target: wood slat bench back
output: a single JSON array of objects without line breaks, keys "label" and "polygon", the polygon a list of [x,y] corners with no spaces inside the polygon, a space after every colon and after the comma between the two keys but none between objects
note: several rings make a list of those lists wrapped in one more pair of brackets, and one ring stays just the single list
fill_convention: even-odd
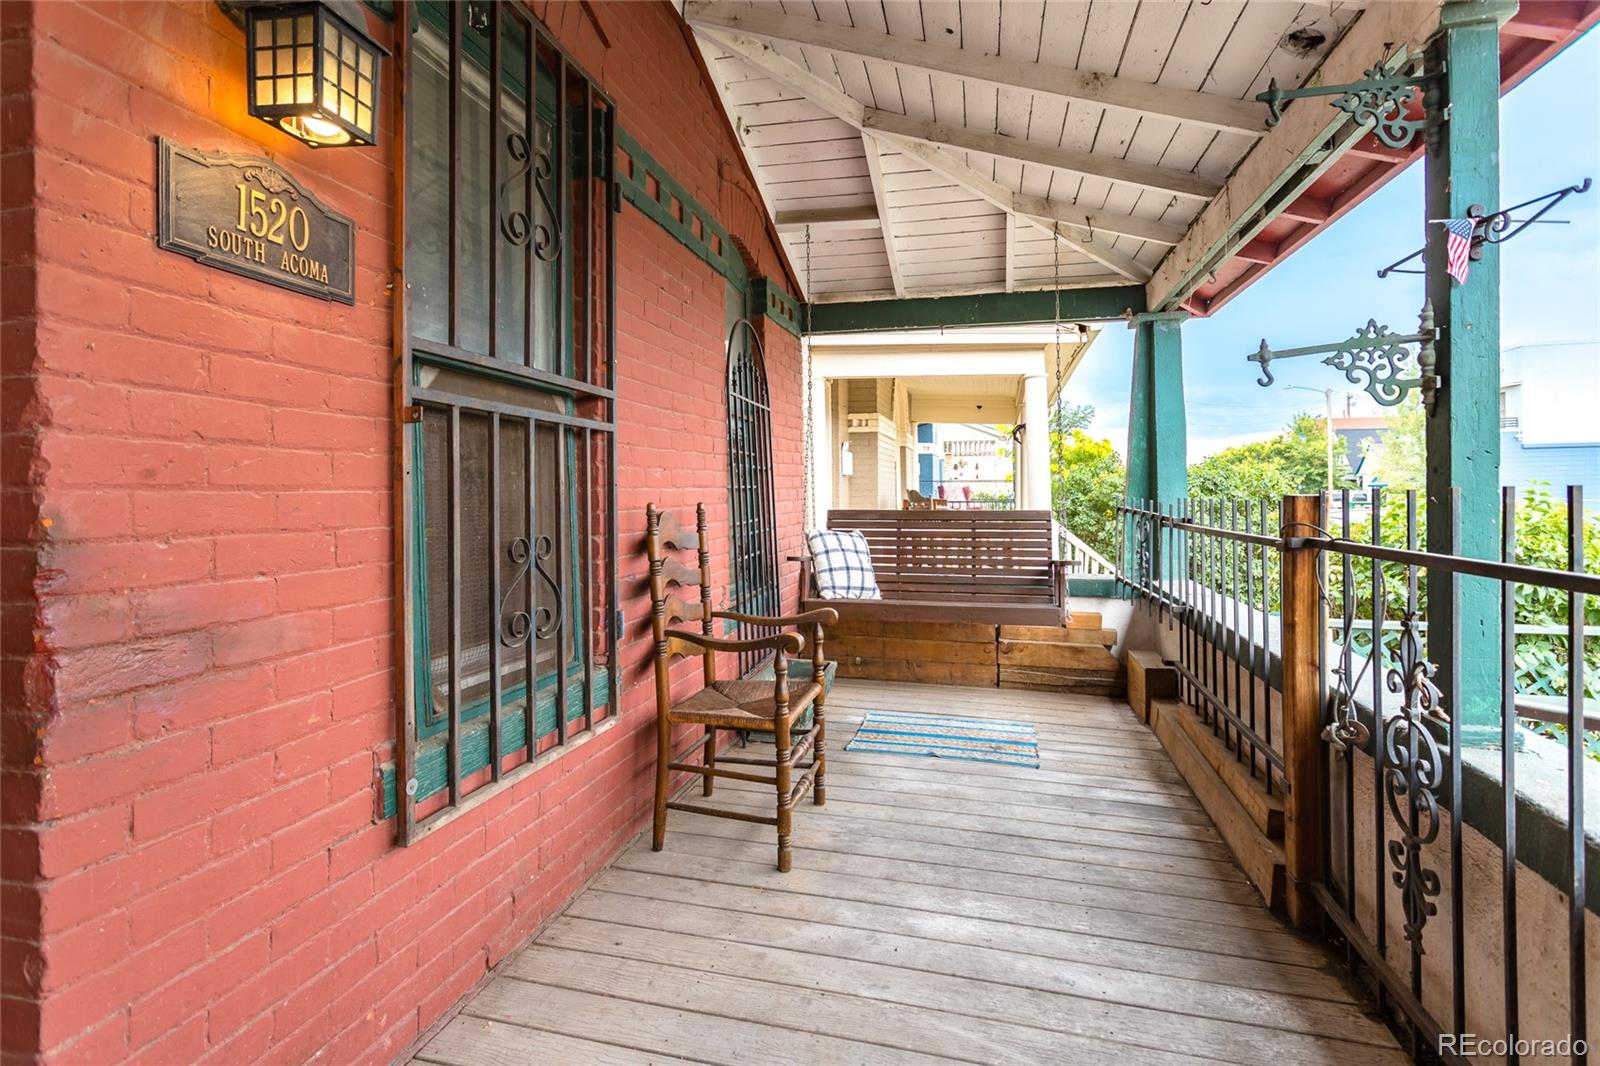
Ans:
[{"label": "wood slat bench back", "polygon": [[861,531],[871,551],[878,584],[885,600],[944,601],[952,605],[979,604],[1053,605],[1058,601],[1052,562],[1052,523],[1049,511],[970,511],[943,509],[938,510],[830,510],[828,517],[829,529]]}]

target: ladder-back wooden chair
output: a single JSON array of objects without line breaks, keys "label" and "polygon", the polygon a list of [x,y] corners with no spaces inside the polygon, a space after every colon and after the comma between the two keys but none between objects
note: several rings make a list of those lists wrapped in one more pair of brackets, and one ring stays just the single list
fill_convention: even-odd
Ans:
[{"label": "ladder-back wooden chair", "polygon": [[[705,505],[698,505],[695,530],[687,530],[671,516],[648,505],[646,542],[654,640],[658,723],[658,755],[652,847],[659,852],[663,848],[668,810],[680,810],[777,826],[779,871],[791,868],[791,825],[793,809],[809,789],[817,806],[825,803],[825,737],[823,627],[837,622],[837,612],[827,607],[788,617],[759,616],[713,609]],[[702,775],[704,796],[712,797],[715,778],[722,777],[774,786],[776,807],[773,817],[668,799],[671,771],[684,771]],[[771,650],[774,654],[772,679],[718,680],[715,653]],[[718,731],[770,732],[775,742],[773,759],[716,754]],[[671,693],[670,665],[679,656],[700,656],[703,662],[704,688],[674,704]],[[775,632],[748,640],[713,637],[714,621],[723,619],[774,630],[809,627],[809,641],[796,632]],[[789,684],[788,659],[810,643],[812,678]],[[675,725],[702,725],[705,734],[675,753],[672,748]],[[813,728],[795,743],[793,726],[809,707],[815,710]],[[673,550],[694,550],[698,566],[691,567],[669,553]],[[772,768],[771,776],[719,765],[730,763]],[[684,590],[698,586],[698,603],[670,590],[675,586]],[[699,632],[674,627],[686,621],[699,621]],[[698,748],[702,752],[700,763],[685,762]]]}]

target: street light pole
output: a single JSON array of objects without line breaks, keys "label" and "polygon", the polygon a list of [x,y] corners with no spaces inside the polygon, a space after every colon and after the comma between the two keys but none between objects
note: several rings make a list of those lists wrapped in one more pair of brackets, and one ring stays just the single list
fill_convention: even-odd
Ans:
[{"label": "street light pole", "polygon": [[1320,393],[1324,396],[1325,410],[1326,488],[1331,497],[1334,487],[1334,456],[1335,452],[1333,420],[1333,398],[1335,390],[1331,388],[1321,390],[1305,386],[1285,385],[1285,389],[1290,389]]}]

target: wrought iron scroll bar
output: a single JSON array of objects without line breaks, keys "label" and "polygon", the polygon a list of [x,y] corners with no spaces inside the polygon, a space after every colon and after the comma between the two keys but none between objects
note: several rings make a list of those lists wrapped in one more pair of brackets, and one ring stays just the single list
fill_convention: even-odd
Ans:
[{"label": "wrought iron scroll bar", "polygon": [[[1473,261],[1481,260],[1483,246],[1487,244],[1502,244],[1517,236],[1530,226],[1536,224],[1566,224],[1566,220],[1544,220],[1543,216],[1569,196],[1588,192],[1593,180],[1586,176],[1581,183],[1569,186],[1487,214],[1481,204],[1468,207],[1467,216],[1476,222],[1469,258]],[[1427,273],[1422,269],[1404,269],[1404,265],[1423,257],[1426,249],[1419,249],[1376,272],[1380,280],[1393,273],[1419,275]],[[1512,219],[1513,213],[1537,204],[1542,205],[1525,219]]]},{"label": "wrought iron scroll bar", "polygon": [[1266,90],[1254,98],[1268,105],[1267,127],[1276,127],[1282,119],[1283,105],[1290,100],[1312,97],[1335,96],[1329,105],[1346,113],[1359,125],[1368,127],[1383,144],[1392,149],[1401,149],[1408,146],[1417,132],[1427,127],[1427,118],[1409,118],[1407,109],[1416,96],[1416,91],[1438,75],[1421,72],[1414,59],[1410,73],[1390,73],[1382,62],[1369,68],[1363,80],[1345,84],[1310,86],[1294,89],[1280,89],[1274,77]]},{"label": "wrought iron scroll bar", "polygon": [[1412,389],[1419,389],[1426,409],[1431,412],[1438,392],[1444,385],[1437,371],[1435,346],[1437,335],[1431,302],[1425,302],[1419,317],[1419,328],[1415,334],[1399,335],[1372,319],[1346,340],[1274,351],[1263,338],[1258,351],[1246,357],[1262,367],[1259,386],[1270,387],[1275,381],[1269,365],[1276,360],[1328,353],[1322,362],[1344,373],[1349,382],[1360,385],[1381,406],[1397,406]]}]

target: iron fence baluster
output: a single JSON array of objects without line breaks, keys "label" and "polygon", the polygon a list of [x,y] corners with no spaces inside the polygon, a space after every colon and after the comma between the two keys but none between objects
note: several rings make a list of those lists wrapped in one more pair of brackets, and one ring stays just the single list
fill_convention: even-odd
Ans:
[{"label": "iron fence baluster", "polygon": [[492,411],[489,416],[489,436],[487,472],[489,508],[489,544],[491,548],[487,609],[492,622],[487,646],[490,660],[489,725],[489,761],[492,781],[498,781],[501,771],[500,724],[502,707],[500,618],[501,614],[500,561],[498,552],[494,550],[501,542],[500,513],[500,414]]},{"label": "iron fence baluster", "polygon": [[[1503,580],[1500,585],[1501,599],[1502,649],[1501,750],[1504,832],[1501,867],[1504,1019],[1508,1038],[1507,1066],[1516,1066],[1520,1059],[1517,1043],[1519,1032],[1517,914],[1517,813],[1515,771],[1516,737],[1515,693],[1516,683],[1515,650],[1516,583]],[[1509,486],[1502,490],[1502,561],[1509,564],[1516,561],[1516,488]]]},{"label": "iron fence baluster", "polygon": [[[1374,768],[1373,787],[1373,846],[1374,902],[1376,918],[1375,947],[1380,960],[1387,960],[1387,890],[1385,879],[1386,836],[1384,806],[1379,800],[1382,795],[1385,776],[1384,745],[1381,740],[1384,730],[1384,669],[1383,625],[1387,611],[1382,561],[1372,558],[1372,632],[1373,648],[1370,663],[1372,691],[1373,731],[1372,753]],[[1374,545],[1381,544],[1381,490],[1372,489],[1371,517],[1371,540]],[[1378,998],[1380,1009],[1384,1006],[1386,982],[1378,981]]]},{"label": "iron fence baluster", "polygon": [[[1462,845],[1462,736],[1465,724],[1462,702],[1460,626],[1451,626],[1448,660],[1452,665],[1447,677],[1448,691],[1445,696],[1445,712],[1448,717],[1450,796],[1451,952],[1453,1032],[1466,1033],[1466,999],[1464,933],[1465,914]],[[1460,489],[1453,489],[1450,510],[1450,555],[1460,555],[1462,545]],[[1447,578],[1452,618],[1460,618],[1462,575],[1451,570]],[[1430,592],[1435,591],[1430,575]],[[1429,654],[1436,652],[1430,645]]]},{"label": "iron fence baluster", "polygon": [[460,407],[451,406],[449,418],[449,444],[450,466],[448,542],[450,575],[449,590],[449,668],[448,733],[449,801],[453,805],[460,800],[461,755],[460,746],[462,634],[460,593],[461,579],[461,495],[460,472],[461,464]]},{"label": "iron fence baluster", "polygon": [[[1573,590],[1568,595],[1568,711],[1567,734],[1568,756],[1568,827],[1571,869],[1571,881],[1568,895],[1569,913],[1569,1035],[1575,1047],[1587,1037],[1586,866],[1583,787],[1586,753],[1586,735],[1584,726],[1585,686],[1585,651],[1584,642],[1585,596]],[[1583,489],[1581,485],[1569,485],[1567,507],[1569,572],[1582,573],[1585,567]],[[1585,1062],[1588,1056],[1574,1051],[1573,1062]]]}]

